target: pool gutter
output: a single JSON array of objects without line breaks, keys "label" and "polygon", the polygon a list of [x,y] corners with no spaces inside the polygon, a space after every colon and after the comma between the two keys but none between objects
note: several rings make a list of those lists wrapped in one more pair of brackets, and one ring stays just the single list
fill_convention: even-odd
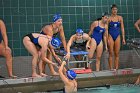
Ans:
[{"label": "pool gutter", "polygon": [[[59,90],[63,89],[64,86],[62,81],[60,80],[59,76],[47,76],[49,77],[33,78],[29,77],[27,78],[9,79],[1,79],[0,82],[0,93],[38,93],[46,91],[52,91]],[[117,71],[110,71],[106,70],[98,72],[94,72],[85,74],[78,74],[77,80],[78,82],[78,88],[95,87],[103,86],[106,87],[106,85],[115,85],[129,83],[134,83],[139,75],[140,75],[140,69],[121,69]]]}]

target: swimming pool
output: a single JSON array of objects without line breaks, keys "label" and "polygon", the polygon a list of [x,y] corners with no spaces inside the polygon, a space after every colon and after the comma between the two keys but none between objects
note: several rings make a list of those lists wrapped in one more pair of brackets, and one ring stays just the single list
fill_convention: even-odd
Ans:
[{"label": "swimming pool", "polygon": [[[140,85],[126,84],[122,84],[124,85],[113,85],[109,87],[111,88],[102,87],[88,88],[78,89],[78,93],[140,93]],[[50,92],[53,93],[64,93],[61,91],[57,92]]]},{"label": "swimming pool", "polygon": [[120,85],[117,85],[115,86],[116,85],[112,86],[108,89],[106,87],[92,88],[82,89],[77,92],[80,93],[139,93],[140,91],[140,86],[126,86],[122,85],[124,86]]}]

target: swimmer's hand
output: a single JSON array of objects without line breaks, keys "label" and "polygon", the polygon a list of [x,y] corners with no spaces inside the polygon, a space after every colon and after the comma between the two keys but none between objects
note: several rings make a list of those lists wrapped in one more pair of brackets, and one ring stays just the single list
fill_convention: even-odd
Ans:
[{"label": "swimmer's hand", "polygon": [[66,65],[66,61],[62,61],[64,62],[62,64]]},{"label": "swimmer's hand", "polygon": [[64,57],[63,57],[62,61],[68,62],[68,59]]},{"label": "swimmer's hand", "polygon": [[11,50],[7,45],[5,48],[6,53],[8,50],[11,54]]},{"label": "swimmer's hand", "polygon": [[107,53],[108,51],[108,47],[106,45],[105,50]]},{"label": "swimmer's hand", "polygon": [[125,39],[122,40],[123,45],[127,44],[126,43]]},{"label": "swimmer's hand", "polygon": [[63,63],[62,62],[62,60],[56,55],[54,55],[54,57],[58,63],[59,64]]},{"label": "swimmer's hand", "polygon": [[68,60],[69,58],[70,60],[70,53],[67,53],[66,56],[63,57]]},{"label": "swimmer's hand", "polygon": [[89,50],[90,48],[90,46],[87,46],[86,49]]}]

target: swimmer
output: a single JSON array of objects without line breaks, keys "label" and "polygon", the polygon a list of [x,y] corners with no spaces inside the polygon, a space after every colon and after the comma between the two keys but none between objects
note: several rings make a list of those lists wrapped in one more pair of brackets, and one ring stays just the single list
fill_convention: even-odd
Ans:
[{"label": "swimmer", "polygon": [[64,70],[64,65],[65,67],[66,63],[67,62],[63,61],[59,69],[59,73],[60,77],[64,83],[65,87],[64,88],[64,93],[77,93],[77,81],[75,79],[77,75],[73,70],[66,70],[68,71]]},{"label": "swimmer", "polygon": [[107,13],[103,13],[105,14],[100,18],[95,21],[91,24],[90,30],[88,34],[89,34],[90,37],[92,33],[92,37],[90,45],[90,49],[87,51],[89,51],[88,56],[90,59],[94,57],[93,56],[96,49],[96,71],[100,71],[100,60],[102,55],[103,49],[103,40],[104,40],[106,52],[108,50],[107,45],[108,31],[107,25],[108,15]]},{"label": "swimmer", "polygon": [[41,74],[42,75],[44,75],[44,73],[40,72],[40,75],[39,74],[38,76],[36,69],[37,69],[37,64],[39,57],[39,52],[38,54],[39,50],[41,53],[41,57],[40,57],[42,61],[47,63],[50,64],[55,65],[56,67],[56,63],[52,62],[52,60],[50,60],[46,57],[47,53],[47,49],[50,48],[51,51],[54,52],[54,48],[56,48],[60,47],[61,43],[61,41],[57,38],[52,38],[52,37],[37,33],[31,33],[27,35],[23,38],[23,43],[25,47],[32,56],[32,77],[40,77]]},{"label": "swimmer", "polygon": [[[117,14],[118,10],[117,5],[113,4],[111,7],[112,14],[111,15],[109,18],[108,23],[109,27],[108,28],[109,36],[108,34],[108,39],[109,55],[109,62],[108,60],[109,64],[109,68],[110,70],[115,69],[116,71],[119,67],[119,58],[120,46],[120,42],[121,38],[120,34],[122,31],[122,44],[124,45],[126,44],[125,37],[125,32],[124,28],[123,17]],[[114,65],[115,65],[114,68],[112,63],[113,61],[113,52],[115,57],[114,60],[115,60]]]}]

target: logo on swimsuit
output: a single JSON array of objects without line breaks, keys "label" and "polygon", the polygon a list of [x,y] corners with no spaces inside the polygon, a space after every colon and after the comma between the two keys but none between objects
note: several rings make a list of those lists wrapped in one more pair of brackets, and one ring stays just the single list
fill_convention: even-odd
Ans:
[{"label": "logo on swimsuit", "polygon": [[114,27],[117,27],[117,24],[114,24]]},{"label": "logo on swimsuit", "polygon": [[104,30],[100,30],[99,33],[102,33],[103,31]]}]

